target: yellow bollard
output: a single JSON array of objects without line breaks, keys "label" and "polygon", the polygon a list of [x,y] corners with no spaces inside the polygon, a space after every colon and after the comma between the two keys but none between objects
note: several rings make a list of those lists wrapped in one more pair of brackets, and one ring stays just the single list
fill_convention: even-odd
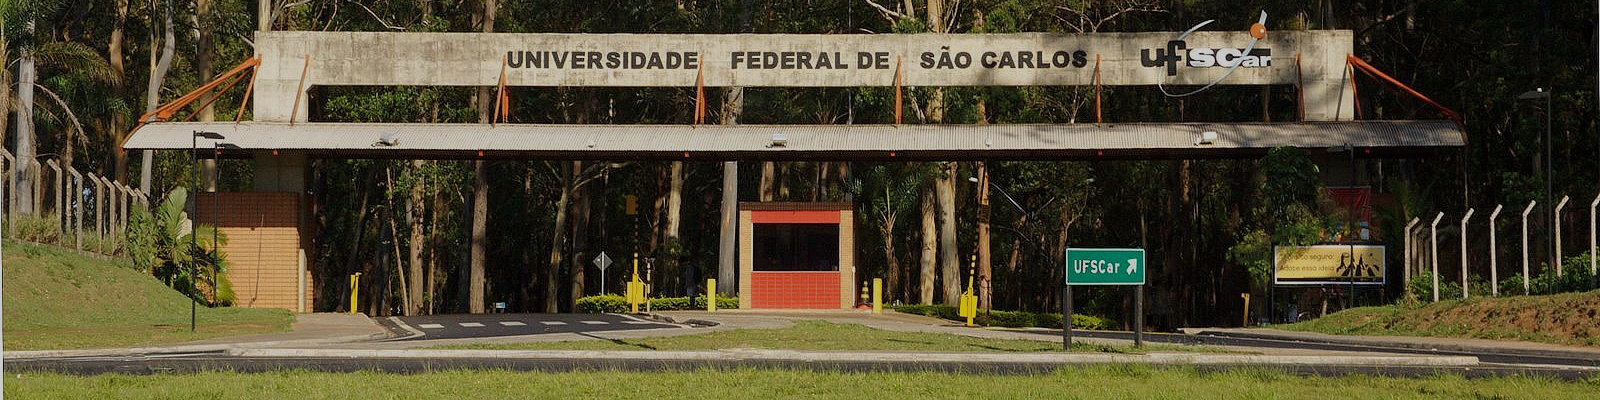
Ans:
[{"label": "yellow bollard", "polygon": [[966,317],[966,326],[973,327],[977,308],[977,298],[973,292],[973,281],[975,273],[976,259],[976,255],[973,255],[969,269],[968,284],[966,289],[959,299],[958,315]]},{"label": "yellow bollard", "polygon": [[1249,326],[1249,313],[1250,309],[1249,307],[1250,297],[1250,293],[1242,293],[1241,296],[1244,302],[1243,315],[1243,319],[1242,326],[1247,327]]},{"label": "yellow bollard", "polygon": [[707,280],[706,288],[707,310],[709,312],[715,312],[717,308],[716,299],[716,279],[712,278]]},{"label": "yellow bollard", "polygon": [[630,313],[639,313],[639,304],[643,296],[643,286],[638,273],[638,254],[634,252],[632,265],[633,267],[631,278],[626,284],[625,295],[625,300],[630,304]]},{"label": "yellow bollard", "polygon": [[872,282],[872,312],[875,314],[882,314],[882,299],[881,295],[882,287],[882,278],[874,278]]},{"label": "yellow bollard", "polygon": [[359,279],[362,274],[363,273],[357,272],[350,276],[350,314],[359,314],[358,307],[359,285]]}]

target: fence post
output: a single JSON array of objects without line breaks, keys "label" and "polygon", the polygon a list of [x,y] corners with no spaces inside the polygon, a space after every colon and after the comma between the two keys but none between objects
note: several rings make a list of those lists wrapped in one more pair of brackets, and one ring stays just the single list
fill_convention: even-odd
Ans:
[{"label": "fence post", "polygon": [[72,223],[75,239],[75,247],[78,251],[83,249],[83,226],[82,221],[84,213],[83,208],[83,175],[74,168],[68,166],[67,171],[72,177],[71,203],[69,202],[72,212]]},{"label": "fence post", "polygon": [[1531,295],[1530,284],[1530,279],[1528,247],[1528,217],[1537,203],[1537,200],[1532,200],[1521,214],[1522,222],[1522,270],[1524,291],[1524,295]]},{"label": "fence post", "polygon": [[1465,299],[1469,297],[1469,284],[1468,253],[1467,249],[1468,241],[1468,224],[1476,209],[1470,207],[1461,220],[1461,253],[1460,258],[1461,262],[1462,282],[1462,298]]},{"label": "fence post", "polygon": [[1404,241],[1403,260],[1403,287],[1410,282],[1412,273],[1414,266],[1413,262],[1415,253],[1412,242],[1413,237],[1415,233],[1415,226],[1421,222],[1419,217],[1413,217],[1407,224],[1405,228],[1403,237]]},{"label": "fence post", "polygon": [[1437,227],[1445,213],[1439,212],[1430,224],[1430,260],[1432,275],[1432,301],[1436,302],[1439,301],[1439,278],[1437,248]]},{"label": "fence post", "polygon": [[1497,204],[1489,218],[1490,230],[1489,253],[1491,269],[1491,294],[1494,298],[1498,296],[1498,278],[1497,255],[1498,248],[1496,239],[1497,235],[1496,222],[1497,217],[1503,209],[1503,205]]},{"label": "fence post", "polygon": [[1552,258],[1552,263],[1557,276],[1560,277],[1563,273],[1563,266],[1561,261],[1562,253],[1562,228],[1560,218],[1560,213],[1570,199],[1569,196],[1564,195],[1553,210],[1551,217],[1554,228],[1554,252]]}]

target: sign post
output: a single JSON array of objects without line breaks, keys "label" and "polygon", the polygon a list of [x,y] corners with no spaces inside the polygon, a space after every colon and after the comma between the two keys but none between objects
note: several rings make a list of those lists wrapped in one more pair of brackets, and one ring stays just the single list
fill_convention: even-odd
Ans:
[{"label": "sign post", "polygon": [[605,294],[606,287],[605,284],[605,271],[613,262],[603,250],[592,262],[600,271],[600,294]]},{"label": "sign post", "polygon": [[1142,346],[1143,304],[1143,289],[1145,282],[1145,272],[1148,268],[1144,249],[1103,249],[1070,248],[1066,249],[1065,281],[1063,307],[1063,341],[1064,349],[1070,350],[1072,322],[1072,307],[1071,290],[1074,285],[1135,285],[1134,314],[1135,346]]}]

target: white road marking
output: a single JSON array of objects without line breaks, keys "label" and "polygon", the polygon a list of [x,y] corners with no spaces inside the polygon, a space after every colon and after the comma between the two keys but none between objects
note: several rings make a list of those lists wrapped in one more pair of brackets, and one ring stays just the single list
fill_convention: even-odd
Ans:
[{"label": "white road marking", "polygon": [[525,326],[526,324],[522,322],[516,321],[501,321],[500,324],[504,326]]},{"label": "white road marking", "polygon": [[591,325],[605,325],[609,323],[604,321],[588,320],[584,320],[582,321],[578,321],[584,324]]},{"label": "white road marking", "polygon": [[458,324],[461,326],[464,327],[481,327],[485,326],[481,323],[473,322],[463,322]]},{"label": "white road marking", "polygon": [[546,325],[566,325],[566,322],[558,321],[540,321],[541,324]]},{"label": "white road marking", "polygon": [[397,326],[409,333],[409,336],[395,338],[391,338],[388,340],[399,339],[404,339],[421,337],[426,335],[425,333],[408,325],[396,317],[391,316],[387,318]]},{"label": "white road marking", "polygon": [[651,324],[651,322],[639,321],[633,321],[629,320],[631,321],[623,321],[621,322],[625,324],[638,325],[647,324]]},{"label": "white road marking", "polygon": [[443,325],[439,324],[419,324],[417,325],[419,328],[428,329],[439,329],[443,328]]}]

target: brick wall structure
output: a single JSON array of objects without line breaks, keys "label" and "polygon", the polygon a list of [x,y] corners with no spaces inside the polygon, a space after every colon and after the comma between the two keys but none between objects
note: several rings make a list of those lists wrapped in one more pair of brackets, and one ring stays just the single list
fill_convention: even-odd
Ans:
[{"label": "brick wall structure", "polygon": [[[850,204],[846,203],[741,203],[739,215],[739,294],[741,308],[830,309],[848,309],[856,305],[856,289],[854,265],[853,215]],[[838,271],[754,271],[754,227],[764,223],[801,224],[829,224],[838,226]]]},{"label": "brick wall structure", "polygon": [[305,250],[309,248],[310,240],[305,211],[307,201],[301,195],[291,192],[222,192],[218,193],[201,193],[197,198],[197,220],[203,224],[216,224],[228,241],[222,248],[227,261],[226,275],[232,284],[236,299],[235,306],[257,308],[280,308],[295,312],[311,312],[314,294],[313,274],[308,269]]}]

